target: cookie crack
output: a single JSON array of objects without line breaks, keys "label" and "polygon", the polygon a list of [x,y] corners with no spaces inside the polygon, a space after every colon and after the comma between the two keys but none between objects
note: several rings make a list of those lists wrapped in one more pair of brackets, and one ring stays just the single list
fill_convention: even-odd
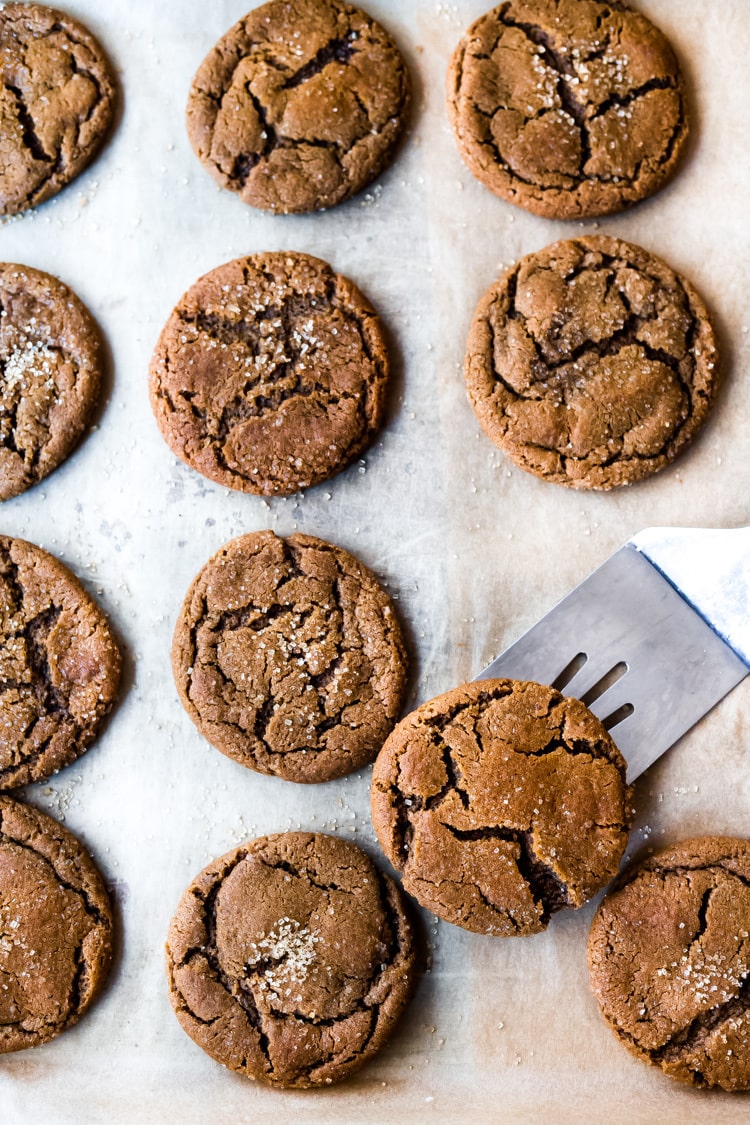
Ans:
[{"label": "cookie crack", "polygon": [[[10,406],[3,406],[0,410],[0,419],[7,420],[7,428],[3,427],[4,432],[0,440],[0,445],[4,448],[15,454],[25,461],[25,451],[18,447],[15,434],[17,427],[17,416],[21,398],[17,398]],[[28,475],[25,471],[24,478]]]},{"label": "cookie crack", "polygon": [[662,165],[670,162],[673,156],[677,143],[686,127],[686,123],[685,116],[682,110],[681,110],[678,120],[675,125],[669,139],[663,154],[658,163]]},{"label": "cookie crack", "polygon": [[82,900],[82,905],[85,913],[99,926],[108,927],[108,921],[96,904],[82,887],[77,887],[68,882],[59,872],[50,858],[31,845],[20,840],[4,831],[0,820],[0,839],[18,848],[28,852],[44,863],[53,874],[56,882],[60,887],[72,893]]},{"label": "cookie crack", "polygon": [[[70,67],[74,74],[86,79],[94,86],[95,94],[92,104],[83,117],[78,118],[76,122],[76,144],[79,143],[81,127],[92,119],[98,110],[103,99],[103,92],[100,80],[91,70],[80,64],[72,48],[69,52]],[[82,46],[79,42],[68,35],[69,40],[75,45]]]},{"label": "cookie crack", "polygon": [[440,806],[450,793],[455,793],[466,810],[470,805],[469,793],[462,786],[462,774],[453,757],[450,746],[440,735],[439,731],[434,730],[430,732],[433,743],[440,751],[447,778],[446,783],[438,793],[419,803],[416,797],[411,798],[417,808],[423,808],[429,811]]},{"label": "cookie crack", "polygon": [[704,891],[698,911],[698,926],[693,938],[691,945],[693,945],[700,940],[705,933],[707,928],[707,914],[714,888],[710,887]]},{"label": "cookie crack", "polygon": [[515,860],[519,874],[527,885],[537,908],[540,912],[540,920],[545,926],[553,914],[565,907],[571,905],[567,887],[552,869],[537,856],[533,849],[531,832],[497,826],[488,826],[466,830],[459,829],[444,822],[445,829],[457,839],[464,841],[475,841],[487,839],[498,839],[516,844],[519,849],[519,854]]},{"label": "cookie crack", "polygon": [[476,699],[469,702],[461,702],[441,713],[422,717],[422,721],[425,725],[442,732],[460,716],[467,711],[476,713],[492,701],[497,701],[512,694],[512,686],[501,688],[497,687],[487,690],[483,690]]},{"label": "cookie crack", "polygon": [[282,615],[294,613],[293,607],[281,604],[275,604],[263,609],[253,604],[236,609],[224,611],[218,618],[214,624],[206,626],[214,633],[218,634],[237,631],[242,628],[248,628],[257,633],[263,632],[276,620]]},{"label": "cookie crack", "polygon": [[275,859],[272,863],[259,854],[258,858],[262,864],[272,870],[283,870],[293,877],[303,881],[307,881],[312,886],[324,891],[335,891],[343,894],[350,895],[354,892],[333,882],[325,883],[318,882],[309,868],[302,871],[286,860]]},{"label": "cookie crack", "polygon": [[396,845],[395,850],[402,856],[402,865],[405,866],[410,857],[414,832],[414,828],[408,812],[408,802],[413,799],[404,796],[395,785],[388,785],[385,790],[379,786],[381,792],[387,792],[390,797],[390,804],[393,817],[392,832]]},{"label": "cookie crack", "polygon": [[[79,726],[70,712],[67,701],[54,684],[52,678],[46,641],[62,613],[62,606],[50,605],[30,620],[25,622],[15,635],[24,641],[31,674],[31,683],[19,685],[31,690],[44,713],[56,715],[72,723],[77,731]],[[20,568],[13,558],[9,548],[2,546],[0,550],[0,560],[3,565],[2,577],[8,586],[15,605],[15,612],[24,615],[25,590],[20,578]],[[0,682],[0,691],[8,691],[15,682],[3,678]]]},{"label": "cookie crack", "polygon": [[216,980],[232,999],[238,1003],[245,1014],[248,1025],[256,1032],[259,1051],[264,1056],[266,1072],[273,1073],[274,1067],[270,1054],[270,1045],[269,1038],[253,994],[244,987],[242,982],[226,973],[221,964],[217,942],[216,927],[216,900],[224,882],[234,869],[247,858],[247,852],[241,851],[217,878],[215,882],[205,896],[195,895],[202,900],[204,929],[206,934],[206,941],[201,951]]},{"label": "cookie crack", "polygon": [[[577,127],[579,133],[581,150],[579,161],[579,183],[586,179],[585,168],[591,156],[590,138],[587,120],[587,107],[579,102],[569,84],[569,79],[577,79],[576,71],[569,59],[561,52],[555,48],[552,37],[538,26],[511,20],[504,13],[501,20],[504,25],[521,31],[534,44],[542,48],[547,65],[557,74],[556,90],[563,111]],[[515,175],[519,174],[513,169]]]},{"label": "cookie crack", "polygon": [[61,716],[64,720],[69,720],[77,727],[68,707],[67,700],[58,690],[52,680],[47,644],[48,639],[62,612],[61,606],[52,605],[26,624],[20,634],[26,642],[27,657],[31,667],[32,677],[31,686],[40,706],[45,713]]},{"label": "cookie crack", "polygon": [[19,123],[21,125],[23,142],[35,160],[46,163],[54,163],[56,156],[48,154],[36,132],[35,122],[25,102],[21,89],[7,82],[4,87],[12,94],[16,104],[16,112]]},{"label": "cookie crack", "polygon": [[[53,733],[44,738],[34,751],[24,754],[21,760],[4,767],[0,768],[0,781],[5,783],[7,778],[12,778],[21,771],[23,775],[23,779],[27,780],[35,765],[43,759],[57,734]],[[24,738],[29,738],[38,722],[40,717],[35,717],[24,733]],[[13,782],[5,787],[13,787]],[[25,783],[23,780],[17,784]]]},{"label": "cookie crack", "polygon": [[[750,890],[750,878],[736,871],[729,865],[733,858],[728,855],[725,860],[715,860],[708,864],[699,863],[694,866],[687,865],[663,866],[657,862],[649,864],[648,870],[664,878],[670,875],[675,875],[687,877],[696,872],[703,872],[716,875],[719,871],[729,877],[735,879]],[[631,878],[627,878],[622,882],[618,882],[618,887],[626,886],[640,874],[639,870],[635,869],[631,874]]]},{"label": "cookie crack", "polygon": [[659,90],[677,89],[677,83],[671,78],[653,78],[637,87],[632,88],[623,94],[613,93],[599,105],[589,118],[590,122],[608,113],[614,107],[625,108],[649,93]]},{"label": "cookie crack", "polygon": [[561,751],[570,756],[583,756],[594,759],[605,755],[597,753],[598,747],[583,740],[574,740],[568,743],[560,736],[554,736],[542,747],[535,750],[520,748],[514,751],[526,757],[542,757],[551,755]]},{"label": "cookie crack", "polygon": [[269,110],[252,89],[249,81],[245,86],[245,91],[256,113],[262,128],[261,137],[264,143],[259,152],[247,152],[239,154],[235,161],[232,174],[232,178],[239,180],[241,186],[244,186],[251,172],[261,161],[269,156],[273,150],[281,145],[284,139],[279,133],[269,117]]},{"label": "cookie crack", "polygon": [[[276,710],[276,704],[273,696],[268,696],[257,710],[253,726],[253,732],[256,738],[271,760],[274,756],[274,751],[267,739],[267,730],[271,720]],[[259,757],[254,752],[253,756],[257,762]],[[246,733],[241,728],[238,728],[242,734]]]},{"label": "cookie crack", "polygon": [[356,30],[352,30],[345,36],[332,39],[322,47],[318,51],[312,59],[288,78],[282,84],[282,89],[293,89],[320,73],[332,62],[338,62],[344,65],[348,64],[352,57],[356,52],[355,44],[359,38],[359,34]]},{"label": "cookie crack", "polygon": [[68,1011],[62,1021],[63,1026],[75,1017],[81,1005],[82,993],[82,986],[87,973],[87,967],[82,946],[78,946],[74,953],[74,973],[72,978],[68,996]]},{"label": "cookie crack", "polygon": [[[686,1061],[691,1054],[699,1052],[702,1045],[714,1030],[733,1019],[741,1018],[750,1011],[750,977],[745,976],[736,996],[723,1003],[701,1013],[685,1028],[665,1041],[660,1047],[644,1051],[655,1064]],[[635,1037],[628,1036],[640,1050],[644,1050]],[[700,1073],[696,1069],[695,1074],[697,1084],[701,1078]],[[622,1029],[618,1029],[622,1035]]]}]

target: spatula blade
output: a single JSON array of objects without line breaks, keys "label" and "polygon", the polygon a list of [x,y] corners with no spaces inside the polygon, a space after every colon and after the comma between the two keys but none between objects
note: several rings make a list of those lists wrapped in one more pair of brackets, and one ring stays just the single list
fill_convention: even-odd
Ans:
[{"label": "spatula blade", "polygon": [[638,550],[627,543],[571,592],[544,617],[478,675],[475,679],[502,678],[528,679],[555,686],[566,695],[582,699],[609,728],[628,765],[628,781],[632,781],[644,771],[749,673],[745,663]]}]

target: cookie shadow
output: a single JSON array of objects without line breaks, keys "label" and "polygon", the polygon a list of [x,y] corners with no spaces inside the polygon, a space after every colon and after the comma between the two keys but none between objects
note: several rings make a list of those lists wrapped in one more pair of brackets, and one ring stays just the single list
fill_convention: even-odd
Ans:
[{"label": "cookie shadow", "polygon": [[93,430],[101,425],[105,412],[110,405],[115,385],[115,363],[114,352],[100,323],[96,320],[96,327],[101,349],[101,378],[99,394],[91,414],[88,425],[71,456],[90,436]]},{"label": "cookie shadow", "polygon": [[387,23],[380,19],[377,21],[383,25],[396,43],[401,54],[405,61],[409,80],[409,101],[405,112],[403,128],[378,178],[383,177],[386,181],[399,171],[398,166],[413,137],[416,128],[423,116],[426,108],[424,102],[425,88],[417,61],[417,50],[410,43],[406,44]]},{"label": "cookie shadow", "polygon": [[401,610],[399,601],[397,609],[398,619],[401,629],[407,660],[407,672],[402,705],[399,712],[399,720],[409,714],[420,703],[419,688],[421,681],[421,665],[420,650],[416,635],[415,629],[410,618]]},{"label": "cookie shadow", "polygon": [[679,177],[684,170],[692,163],[698,148],[701,129],[701,117],[698,106],[696,74],[692,62],[692,58],[675,49],[673,41],[670,37],[670,42],[675,54],[683,79],[684,93],[685,115],[687,126],[687,136],[668,184]]},{"label": "cookie shadow", "polygon": [[381,326],[384,336],[389,363],[389,376],[383,417],[379,430],[379,437],[383,437],[386,431],[394,423],[402,408],[406,382],[404,353],[400,342],[396,334],[384,320],[380,318]]}]

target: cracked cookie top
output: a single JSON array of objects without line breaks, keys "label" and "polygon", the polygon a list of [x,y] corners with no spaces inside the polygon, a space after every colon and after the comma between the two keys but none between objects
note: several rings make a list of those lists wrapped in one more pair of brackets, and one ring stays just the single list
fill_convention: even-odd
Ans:
[{"label": "cracked cookie top", "polygon": [[194,79],[187,107],[187,132],[197,156],[220,185],[238,193],[246,204],[277,213],[306,212],[333,206],[355,194],[377,176],[389,160],[405,123],[409,94],[409,77],[404,59],[389,34],[363,11],[339,0],[272,0],[249,13],[229,30],[203,62]]},{"label": "cracked cookie top", "polygon": [[624,760],[604,727],[584,704],[539,684],[509,680],[487,680],[463,685],[428,702],[401,721],[385,743],[375,763],[371,789],[372,821],[385,855],[403,874],[403,887],[425,907],[442,918],[468,930],[500,936],[526,935],[544,930],[552,914],[563,907],[579,907],[615,875],[627,842],[630,818]]},{"label": "cracked cookie top", "polygon": [[77,839],[49,816],[5,796],[0,796],[0,1001],[0,1054],[43,1044],[74,1024],[90,1005],[105,982],[111,961],[113,924],[109,898],[98,868]]},{"label": "cracked cookie top", "polygon": [[674,52],[663,34],[644,17],[616,0],[511,0],[496,7],[473,23],[455,50],[448,76],[448,107],[460,153],[473,174],[495,194],[540,216],[562,219],[615,213],[659,190],[673,174],[688,131],[683,82]]},{"label": "cracked cookie top", "polygon": [[603,1015],[621,1043],[639,1058],[660,1068],[666,1075],[700,1088],[719,1087],[729,1091],[750,1090],[750,841],[735,838],[699,837],[679,843],[626,870],[601,905],[592,923],[587,950],[592,987]]},{"label": "cracked cookie top", "polygon": [[115,86],[108,62],[99,43],[83,25],[60,11],[35,4],[6,3],[0,10],[0,215],[25,211],[56,194],[85,168],[96,153],[112,123],[115,100]]},{"label": "cracked cookie top", "polygon": [[170,927],[166,950],[170,1000],[184,1031],[215,1060],[249,1078],[284,1087],[311,1087],[331,1084],[346,1077],[379,1050],[391,1032],[410,996],[416,971],[415,936],[399,889],[356,845],[331,836],[298,832],[256,838],[208,866],[184,893]]},{"label": "cracked cookie top", "polygon": [[466,347],[465,372],[469,398],[486,433],[519,467],[546,480],[580,489],[605,489],[633,483],[667,466],[692,440],[704,422],[716,393],[719,378],[717,344],[707,309],[695,289],[663,261],[639,247],[613,238],[594,236],[558,242],[523,258],[487,290],[476,311]]},{"label": "cracked cookie top", "polygon": [[44,779],[79,756],[94,739],[116,696],[121,666],[120,654],[104,614],[74,576],[61,562],[40,548],[23,540],[0,536],[0,789],[7,789]]},{"label": "cracked cookie top", "polygon": [[0,264],[0,501],[19,494],[47,476],[73,451],[87,426],[99,395],[102,365],[102,348],[96,325],[87,310],[67,286],[49,275],[22,265]]},{"label": "cracked cookie top", "polygon": [[279,252],[241,258],[217,268],[197,281],[176,306],[161,334],[151,365],[150,400],[164,439],[178,457],[210,479],[230,488],[253,493],[287,495],[325,480],[339,472],[371,442],[382,420],[389,369],[387,348],[378,316],[357,288],[321,260],[304,254]]},{"label": "cracked cookie top", "polygon": [[245,535],[226,544],[201,570],[187,594],[175,629],[172,658],[175,681],[184,707],[200,731],[217,749],[252,769],[300,782],[317,782],[339,777],[371,761],[397,719],[405,687],[406,655],[393,604],[370,571],[345,550],[301,533],[283,539],[267,531]]}]

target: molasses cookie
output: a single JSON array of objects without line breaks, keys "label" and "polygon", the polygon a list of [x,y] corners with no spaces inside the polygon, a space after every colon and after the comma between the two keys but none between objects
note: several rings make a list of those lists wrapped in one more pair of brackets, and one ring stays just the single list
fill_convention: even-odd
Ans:
[{"label": "molasses cookie", "polygon": [[519,467],[549,481],[581,489],[605,489],[633,483],[667,466],[693,440],[706,418],[718,387],[717,343],[705,305],[693,286],[658,258],[635,245],[605,236],[557,242],[522,259],[487,290],[475,313],[468,340],[465,369],[469,398],[486,433]]},{"label": "molasses cookie", "polygon": [[0,800],[0,994],[0,1054],[44,1044],[74,1024],[89,1007],[106,980],[111,960],[113,923],[109,898],[98,869],[78,840],[51,818],[35,809],[3,796]]},{"label": "molasses cookie", "polygon": [[188,135],[197,156],[220,185],[238,193],[246,204],[277,213],[306,212],[333,206],[355,194],[373,180],[388,163],[405,122],[409,95],[408,69],[396,45],[384,29],[361,10],[339,0],[273,0],[250,12],[229,30],[207,56],[193,80],[187,108]]},{"label": "molasses cookie", "polygon": [[332,1084],[344,1078],[378,1052],[392,1031],[410,996],[416,969],[415,938],[400,890],[353,844],[331,836],[296,832],[258,838],[213,862],[193,882],[183,896],[170,927],[166,951],[171,1002],[182,1028],[206,1053],[230,1069],[277,1086],[302,1088]]},{"label": "molasses cookie", "polygon": [[511,680],[487,680],[463,685],[423,705],[398,724],[379,754],[374,767],[371,798],[373,824],[386,857],[403,873],[403,887],[433,913],[468,930],[500,936],[526,935],[544,930],[552,914],[563,907],[579,907],[615,875],[627,842],[630,817],[624,760],[606,730],[584,704],[538,684]]},{"label": "molasses cookie", "polygon": [[119,682],[121,661],[119,651],[103,613],[68,569],[51,554],[24,540],[0,536],[0,788],[7,789],[44,779],[78,757],[91,744],[114,700]]},{"label": "molasses cookie", "polygon": [[648,19],[616,0],[512,0],[489,11],[471,26],[454,53],[448,76],[448,107],[460,153],[472,173],[495,194],[536,214],[563,220],[618,212],[662,188],[674,171],[689,130],[680,68],[668,40]]},{"label": "molasses cookie", "polygon": [[226,544],[201,570],[186,596],[174,635],[172,661],[175,680],[184,707],[199,730],[219,750],[247,767],[298,782],[321,782],[340,776],[371,762],[398,717],[405,684],[406,653],[392,603],[370,571],[344,550],[302,533],[283,539],[267,531],[245,535]]},{"label": "molasses cookie", "polygon": [[51,473],[75,448],[89,422],[99,396],[103,360],[100,337],[91,315],[70,289],[54,277],[23,265],[0,264],[0,501],[19,494]]},{"label": "molasses cookie", "polygon": [[252,493],[287,495],[334,476],[370,443],[383,417],[389,365],[380,319],[358,289],[324,262],[304,254],[268,253],[237,259],[210,272],[195,283],[173,311],[161,335],[151,365],[150,389],[152,406],[165,441],[177,456],[208,478],[230,488]]},{"label": "molasses cookie", "polygon": [[10,214],[29,209],[58,193],[92,161],[112,123],[115,100],[115,87],[110,66],[99,43],[83,25],[65,13],[37,4],[5,3],[0,8],[0,214]]},{"label": "molasses cookie", "polygon": [[720,1087],[729,1091],[750,1090],[750,841],[735,838],[697,837],[676,845],[625,871],[598,910],[591,927],[588,950],[592,987],[605,1019],[623,1045],[637,1057],[660,1068],[667,1075],[697,1087]]}]

